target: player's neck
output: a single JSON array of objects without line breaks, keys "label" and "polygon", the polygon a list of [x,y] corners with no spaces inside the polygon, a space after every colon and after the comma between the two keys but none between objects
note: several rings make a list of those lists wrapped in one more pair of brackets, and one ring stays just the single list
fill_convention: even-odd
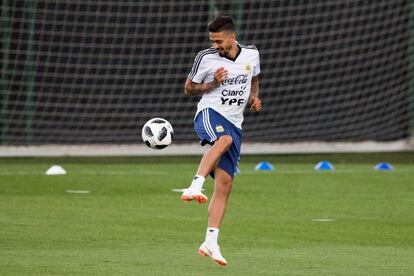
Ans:
[{"label": "player's neck", "polygon": [[230,52],[226,57],[234,61],[238,56],[240,54],[241,48],[237,43],[235,43],[235,47],[232,47],[232,48]]}]

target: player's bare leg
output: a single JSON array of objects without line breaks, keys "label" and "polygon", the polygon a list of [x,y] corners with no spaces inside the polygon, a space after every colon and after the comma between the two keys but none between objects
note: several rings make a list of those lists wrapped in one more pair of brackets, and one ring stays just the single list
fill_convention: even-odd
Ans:
[{"label": "player's bare leg", "polygon": [[205,179],[209,174],[212,171],[216,168],[219,161],[222,156],[231,146],[233,141],[230,135],[224,135],[219,138],[209,150],[204,154],[202,158],[196,175],[192,183],[189,188],[184,191],[181,197],[186,203],[194,199],[199,203],[203,203],[207,202],[208,198],[201,191],[203,184]]},{"label": "player's bare leg", "polygon": [[218,237],[219,229],[225,213],[229,196],[231,192],[232,188],[232,179],[230,175],[218,166],[215,170],[215,186],[214,191],[209,207],[209,216],[208,227],[206,235],[206,239],[204,243],[200,246],[199,250],[199,254],[205,256],[209,256],[220,265],[225,265],[228,263],[222,255],[221,256],[220,248],[217,241]]},{"label": "player's bare leg", "polygon": [[223,219],[227,205],[228,199],[232,189],[232,184],[233,180],[229,174],[221,168],[217,167],[215,170],[215,176],[214,191],[208,210],[209,216],[208,227],[220,228],[221,223]]},{"label": "player's bare leg", "polygon": [[214,144],[203,156],[198,169],[197,174],[203,176],[205,179],[216,167],[218,162],[222,156],[231,146],[233,141],[231,136],[227,135],[224,135],[220,137],[219,138]]}]

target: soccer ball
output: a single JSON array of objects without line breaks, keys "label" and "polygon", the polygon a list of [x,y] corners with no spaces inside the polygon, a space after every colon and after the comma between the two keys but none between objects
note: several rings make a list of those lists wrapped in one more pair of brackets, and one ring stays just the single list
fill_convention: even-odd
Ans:
[{"label": "soccer ball", "polygon": [[145,123],[142,129],[142,138],[145,144],[149,147],[153,149],[162,149],[166,147],[172,143],[173,135],[174,131],[171,125],[167,120],[160,118],[153,118]]}]

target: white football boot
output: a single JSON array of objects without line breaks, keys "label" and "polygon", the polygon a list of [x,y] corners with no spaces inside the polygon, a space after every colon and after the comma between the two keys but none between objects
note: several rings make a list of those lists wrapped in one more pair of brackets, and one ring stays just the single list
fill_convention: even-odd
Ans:
[{"label": "white football boot", "polygon": [[227,265],[227,262],[225,258],[221,255],[220,248],[218,245],[207,245],[207,243],[205,241],[200,247],[198,253],[203,256],[209,256],[217,263],[223,266]]},{"label": "white football boot", "polygon": [[194,199],[199,203],[201,204],[206,202],[208,201],[208,197],[201,192],[201,190],[190,189],[192,187],[185,189],[181,197],[181,199],[187,203]]}]

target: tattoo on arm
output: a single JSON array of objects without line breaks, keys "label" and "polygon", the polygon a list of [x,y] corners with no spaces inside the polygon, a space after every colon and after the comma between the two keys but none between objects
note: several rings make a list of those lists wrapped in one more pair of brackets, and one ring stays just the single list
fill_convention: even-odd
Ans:
[{"label": "tattoo on arm", "polygon": [[259,95],[259,80],[257,76],[256,76],[252,78],[251,85],[250,97],[257,97],[258,99]]},{"label": "tattoo on arm", "polygon": [[209,92],[214,89],[218,87],[219,85],[214,81],[207,83],[195,83],[188,79],[186,80],[184,92],[186,95],[195,96],[201,95],[205,93]]}]

